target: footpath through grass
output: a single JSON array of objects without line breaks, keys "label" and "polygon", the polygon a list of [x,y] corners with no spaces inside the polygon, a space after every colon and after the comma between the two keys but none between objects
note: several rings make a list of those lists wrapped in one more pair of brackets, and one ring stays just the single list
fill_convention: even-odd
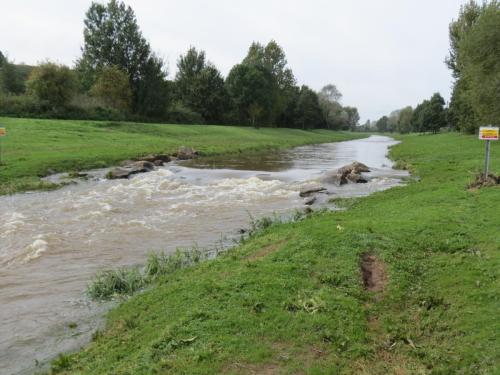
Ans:
[{"label": "footpath through grass", "polygon": [[172,153],[180,146],[192,146],[205,155],[209,155],[278,148],[287,148],[307,144],[347,140],[366,136],[360,133],[336,132],[323,130],[305,131],[294,129],[275,129],[263,128],[259,129],[238,127],[198,125],[173,125],[83,121],[0,118],[0,125],[7,128],[8,136],[2,140],[2,150],[4,165],[0,165],[0,194],[9,194],[20,191],[44,189],[54,187],[40,181],[40,177],[56,172],[68,172],[110,166],[126,159],[142,156],[152,153]]},{"label": "footpath through grass", "polygon": [[[498,374],[500,370],[500,278],[500,187],[469,191],[465,187],[482,164],[484,144],[471,136],[444,134],[433,136],[406,136],[403,143],[393,149],[392,156],[409,164],[420,181],[357,200],[344,212],[314,214],[298,223],[272,225],[225,256],[187,269],[176,270],[160,279],[149,290],[135,296],[110,312],[106,330],[95,335],[94,341],[83,351],[60,358],[53,363],[53,373],[82,374],[473,374]],[[381,293],[364,290],[359,261],[365,252],[377,256],[385,270],[386,286]],[[500,173],[500,143],[492,146],[492,170]]]}]

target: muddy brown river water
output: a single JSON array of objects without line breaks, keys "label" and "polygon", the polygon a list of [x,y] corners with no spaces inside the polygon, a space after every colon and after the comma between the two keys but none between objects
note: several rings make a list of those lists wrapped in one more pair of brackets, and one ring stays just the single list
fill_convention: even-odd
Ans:
[{"label": "muddy brown river water", "polygon": [[[301,147],[285,151],[194,160],[180,164],[171,164],[126,180],[90,180],[49,192],[26,193],[0,197],[0,374],[16,374],[33,373],[37,367],[61,352],[76,349],[88,342],[93,331],[102,324],[104,312],[110,307],[110,303],[100,304],[91,302],[85,295],[85,287],[96,271],[106,268],[143,263],[149,251],[171,252],[180,247],[189,247],[196,243],[201,247],[212,246],[225,236],[236,236],[238,230],[248,226],[249,216],[260,217],[276,212],[282,214],[304,206],[298,192],[303,185],[320,178],[327,172],[354,161],[365,162],[372,170],[368,184],[352,184],[330,188],[332,196],[362,196],[400,184],[404,172],[393,170],[387,157],[388,147],[397,143],[389,137],[372,136],[366,139]],[[95,171],[97,177],[105,171]]]}]

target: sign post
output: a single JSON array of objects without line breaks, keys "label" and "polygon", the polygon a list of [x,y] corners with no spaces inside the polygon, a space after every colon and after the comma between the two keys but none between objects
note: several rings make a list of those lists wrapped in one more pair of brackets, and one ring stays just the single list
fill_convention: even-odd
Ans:
[{"label": "sign post", "polygon": [[487,126],[489,127],[480,127],[479,132],[479,140],[486,140],[485,152],[484,175],[485,180],[488,177],[489,171],[490,147],[490,141],[499,141],[499,128],[497,127]]},{"label": "sign post", "polygon": [[0,165],[2,165],[3,164],[2,159],[2,138],[6,136],[7,135],[6,128],[2,127],[0,127]]}]

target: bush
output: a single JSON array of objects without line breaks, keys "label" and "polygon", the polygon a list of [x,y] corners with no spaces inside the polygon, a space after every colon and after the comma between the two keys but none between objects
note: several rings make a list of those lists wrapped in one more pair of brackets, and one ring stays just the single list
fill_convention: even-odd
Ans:
[{"label": "bush", "polygon": [[0,95],[0,115],[5,116],[28,117],[40,114],[48,110],[46,103],[44,103],[31,96],[23,95]]},{"label": "bush", "polygon": [[76,78],[72,70],[66,66],[56,64],[48,62],[37,66],[31,73],[27,83],[28,93],[32,94],[41,101],[46,102],[50,107],[59,108],[68,105],[71,100],[76,93]]},{"label": "bush", "polygon": [[167,116],[168,120],[172,123],[185,124],[203,124],[204,120],[202,116],[198,113],[185,106],[182,103],[178,102],[172,105],[169,110]]},{"label": "bush", "polygon": [[101,120],[122,121],[127,120],[127,116],[123,113],[117,110],[100,106],[96,106],[91,104],[88,98],[80,96],[70,104],[63,107],[54,108],[45,101],[42,101],[31,95],[0,95],[0,116],[21,117],[44,118],[65,119],[88,120]]}]

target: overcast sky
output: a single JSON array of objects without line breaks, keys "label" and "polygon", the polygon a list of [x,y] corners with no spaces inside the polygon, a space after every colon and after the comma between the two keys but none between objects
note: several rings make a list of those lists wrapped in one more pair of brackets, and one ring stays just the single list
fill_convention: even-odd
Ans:
[{"label": "overcast sky", "polygon": [[[408,105],[414,106],[438,90],[448,102],[452,78],[444,63],[448,48],[448,24],[458,13],[460,6],[465,0],[280,0],[128,0],[124,1],[135,10],[139,25],[154,49],[169,65],[169,78],[174,77],[177,58],[191,45],[205,50],[208,58],[226,75],[232,66],[241,61],[252,41],[266,42],[274,38],[284,49],[299,84],[306,84],[317,90],[327,83],[334,83],[343,94],[343,104],[358,107],[362,120],[379,118],[393,110]],[[79,54],[83,39],[83,18],[91,0],[0,0],[0,50],[17,62],[33,64],[46,59],[72,65]]]}]

